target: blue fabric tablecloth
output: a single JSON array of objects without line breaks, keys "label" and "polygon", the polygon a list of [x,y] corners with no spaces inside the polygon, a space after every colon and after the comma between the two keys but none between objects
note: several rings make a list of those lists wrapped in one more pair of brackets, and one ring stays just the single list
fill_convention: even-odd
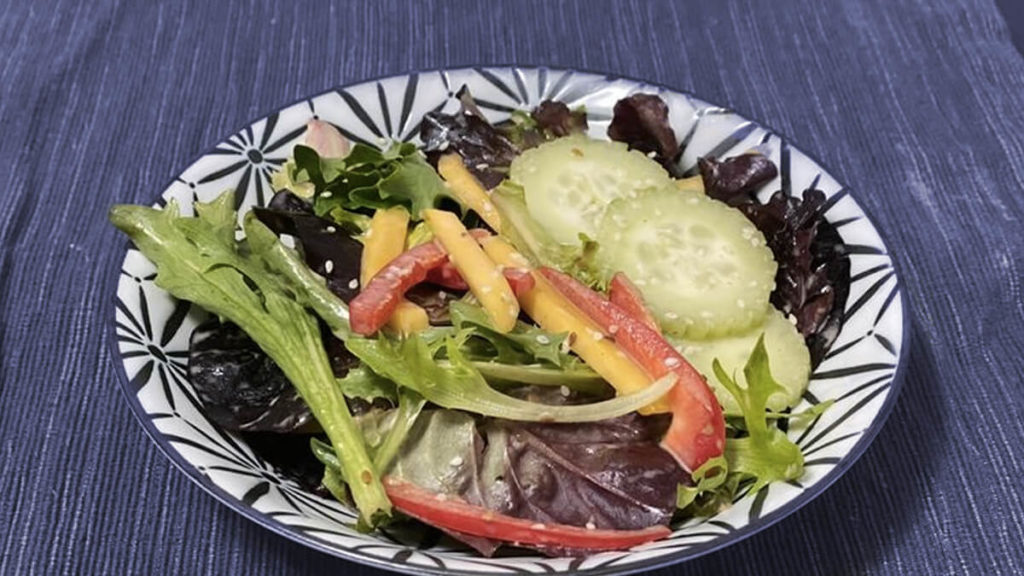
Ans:
[{"label": "blue fabric tablecloth", "polygon": [[0,574],[371,574],[377,571],[323,555],[274,535],[220,505],[171,467],[138,427],[116,387],[115,365],[106,342],[110,278],[122,254],[123,240],[105,220],[106,210],[114,202],[148,202],[191,158],[240,126],[286,102],[344,83],[414,69],[494,63],[544,64],[600,70],[656,81],[729,105],[781,131],[832,168],[876,218],[901,266],[915,331],[905,387],[892,417],[865,456],[823,496],[781,523],[733,547],[659,574],[1024,574],[1024,359],[1024,65],[992,0],[798,0],[718,2],[377,2],[328,4],[232,0],[206,3],[86,2],[0,2]]}]

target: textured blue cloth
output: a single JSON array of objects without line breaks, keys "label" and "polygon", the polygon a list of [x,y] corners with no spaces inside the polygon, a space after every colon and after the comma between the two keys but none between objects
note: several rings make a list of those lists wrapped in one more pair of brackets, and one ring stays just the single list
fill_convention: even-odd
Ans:
[{"label": "textured blue cloth", "polygon": [[376,571],[306,549],[254,525],[215,501],[171,467],[138,427],[116,387],[115,363],[106,344],[111,275],[119,264],[124,242],[104,217],[114,202],[147,202],[197,154],[247,122],[285,103],[343,83],[415,69],[494,63],[544,64],[600,70],[656,81],[732,107],[787,134],[796,145],[817,155],[873,214],[901,267],[915,330],[906,385],[891,419],[863,458],[825,494],[781,523],[730,548],[659,574],[871,574],[1024,573],[1024,383],[1024,191],[1024,65],[992,0],[795,0],[724,2],[374,2],[325,5],[257,0],[187,4],[83,2],[0,2],[0,574],[370,574]]}]

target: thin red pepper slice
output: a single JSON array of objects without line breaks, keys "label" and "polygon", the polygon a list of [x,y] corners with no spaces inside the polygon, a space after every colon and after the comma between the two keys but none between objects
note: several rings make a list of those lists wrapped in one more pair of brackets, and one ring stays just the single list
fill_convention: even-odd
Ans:
[{"label": "thin red pepper slice", "polygon": [[[447,260],[444,264],[427,272],[426,281],[451,290],[469,290],[468,285],[455,267]],[[532,275],[527,270],[506,268],[502,270],[504,276],[517,297],[534,287],[535,281]]]},{"label": "thin red pepper slice", "polygon": [[450,261],[446,260],[443,264],[436,268],[429,270],[426,277],[426,281],[451,290],[468,290],[469,286],[462,277],[456,268]]},{"label": "thin red pepper slice", "polygon": [[662,447],[671,453],[687,471],[692,473],[709,459],[722,455],[725,442],[725,422],[720,405],[703,377],[657,332],[616,305],[570,276],[551,268],[543,267],[538,270],[555,288],[592,320],[608,335],[614,338],[617,345],[654,380],[673,372],[680,378],[667,395],[673,416],[670,427],[661,443]]},{"label": "thin red pepper slice", "polygon": [[395,508],[407,515],[433,526],[472,535],[518,544],[598,551],[627,549],[642,544],[663,538],[671,534],[669,527],[660,525],[638,530],[621,530],[591,529],[561,524],[541,523],[509,516],[468,503],[456,497],[433,493],[411,483],[392,477],[384,477],[384,487]]},{"label": "thin red pepper slice", "polygon": [[660,329],[655,319],[646,306],[638,289],[623,272],[617,272],[611,279],[608,297],[611,302],[619,307],[654,330],[660,333]]},{"label": "thin red pepper slice", "polygon": [[375,275],[349,304],[350,324],[353,331],[364,336],[372,335],[384,326],[408,290],[425,279],[429,270],[436,268],[446,262],[447,254],[440,246],[433,242],[428,242],[410,249],[396,257]]},{"label": "thin red pepper slice", "polygon": [[504,268],[503,274],[513,291],[516,297],[520,298],[535,287],[536,282],[534,277],[529,270],[518,268]]}]

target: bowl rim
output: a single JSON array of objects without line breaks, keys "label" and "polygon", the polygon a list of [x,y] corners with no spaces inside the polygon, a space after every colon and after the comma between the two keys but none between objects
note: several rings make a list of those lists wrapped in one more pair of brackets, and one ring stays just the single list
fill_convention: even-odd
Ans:
[{"label": "bowl rim", "polygon": [[[880,239],[893,270],[896,294],[900,302],[901,344],[886,398],[870,425],[842,459],[821,479],[775,510],[723,535],[676,552],[623,565],[600,566],[584,569],[570,568],[569,572],[591,576],[632,574],[662,568],[707,555],[748,538],[772,526],[805,506],[834,484],[867,450],[884,426],[895,406],[903,386],[912,343],[912,317],[904,287],[904,277],[899,257],[891,252],[887,235],[876,225],[878,221],[826,165],[779,130],[770,128],[741,110],[708,102],[696,94],[661,83],[584,67],[529,64],[492,63],[488,64],[412,69],[367,77],[333,85],[312,95],[303,96],[269,110],[243,124],[228,134],[234,134],[274,114],[331,92],[364,84],[419,74],[471,72],[481,70],[539,70],[585,74],[602,77],[607,82],[623,80],[686,96],[695,104],[719,107],[730,111],[756,126],[774,133],[833,177],[841,187],[835,194],[849,194]],[[472,571],[396,563],[388,559],[334,546],[322,540],[292,529],[236,498],[192,465],[159,431],[133,391],[130,378],[121,359],[116,330],[117,290],[121,276],[121,266],[114,266],[107,283],[108,290],[101,316],[105,319],[108,350],[114,363],[118,386],[136,420],[161,453],[182,473],[217,501],[256,524],[292,541],[341,559],[393,572],[418,575],[478,575]],[[175,183],[181,172],[207,155],[219,144],[219,140],[193,156],[157,192],[154,202],[159,202],[167,189]],[[126,239],[121,255],[132,249],[132,242]]]}]

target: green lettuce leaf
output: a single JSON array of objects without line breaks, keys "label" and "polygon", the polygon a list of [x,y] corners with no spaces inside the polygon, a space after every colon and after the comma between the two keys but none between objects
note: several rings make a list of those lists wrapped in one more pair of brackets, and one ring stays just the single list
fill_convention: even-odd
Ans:
[{"label": "green lettuce leaf", "polygon": [[563,343],[567,338],[568,334],[555,334],[547,332],[535,326],[518,321],[511,332],[502,333],[495,330],[491,321],[485,310],[479,306],[459,301],[452,301],[449,305],[450,316],[452,323],[457,330],[467,330],[470,337],[485,340],[493,350],[493,356],[496,361],[509,364],[529,364],[537,362],[547,363],[557,367],[567,366],[578,361],[567,352],[563,350]]},{"label": "green lettuce leaf", "polygon": [[374,451],[374,463],[378,470],[387,471],[402,448],[406,443],[406,439],[417,422],[426,401],[421,395],[408,388],[401,388],[399,391],[398,408],[393,411],[394,415],[390,422],[389,428],[381,443]]},{"label": "green lettuce leaf", "polygon": [[[373,339],[351,337],[345,341],[346,347],[369,368],[400,386],[414,390],[427,400],[444,408],[464,410],[482,415],[521,421],[559,422],[588,422],[621,416],[648,404],[666,392],[674,382],[674,378],[665,378],[636,393],[586,405],[562,406],[543,405],[514,398],[491,388],[481,374],[466,358],[461,350],[466,334],[462,332],[431,344],[418,335],[399,340],[383,336]],[[435,357],[442,348],[448,361],[440,364]]]},{"label": "green lettuce leaf", "polygon": [[394,402],[398,401],[398,392],[394,383],[389,380],[378,375],[364,365],[359,365],[350,369],[344,377],[337,380],[338,385],[345,396],[349,398],[360,398],[369,402],[381,398]]},{"label": "green lettuce leaf", "polygon": [[[536,356],[521,351],[522,359],[511,363],[501,361],[491,343],[478,332],[490,325],[485,313],[473,304],[460,302],[456,306],[480,311],[472,314],[479,325],[464,320],[459,330],[454,326],[433,326],[419,333],[419,337],[429,346],[436,346],[438,364],[443,367],[451,367],[446,359],[443,344],[445,339],[459,335],[462,343],[460,350],[470,365],[478,371],[488,383],[498,386],[513,384],[521,384],[545,386],[563,386],[590,396],[607,397],[612,390],[607,382],[590,367],[567,353],[559,352],[562,357],[560,367],[548,362],[541,363]],[[555,342],[555,337],[548,333],[542,333]],[[535,340],[537,346],[544,346]]]},{"label": "green lettuce leaf", "polygon": [[[278,276],[269,272],[263,256],[269,254],[278,258],[278,265],[290,264],[287,254],[266,245],[260,250],[250,250],[235,240],[236,218],[233,193],[225,193],[211,203],[195,205],[196,217],[183,217],[173,199],[163,210],[140,206],[117,205],[111,209],[109,217],[113,224],[128,235],[139,249],[157,268],[156,284],[177,298],[191,301],[243,329],[281,369],[306,402],[330,439],[336,452],[346,454],[341,464],[346,478],[353,479],[351,490],[364,522],[371,523],[377,518],[390,513],[391,505],[330,367],[316,320],[296,298],[295,292]],[[307,275],[316,275],[303,266]]]},{"label": "green lettuce leaf", "polygon": [[303,306],[315,312],[327,325],[334,336],[344,341],[352,335],[348,320],[349,316],[346,304],[328,288],[326,280],[310,269],[296,251],[280,242],[276,234],[260,221],[253,212],[248,212],[244,219],[244,228],[247,248],[258,264],[256,274],[274,279],[278,286]]},{"label": "green lettuce leaf", "polygon": [[691,486],[680,484],[677,489],[677,508],[685,509],[693,504],[700,495],[714,492],[727,481],[728,463],[724,457],[720,456],[708,460],[690,475],[695,485]]},{"label": "green lettuce leaf", "polygon": [[607,397],[614,394],[614,389],[596,372],[581,362],[577,362],[562,368],[558,368],[540,364],[508,364],[495,361],[479,360],[471,360],[470,364],[490,383],[495,385],[512,384],[521,384],[543,386],[562,386],[589,396],[600,397]]},{"label": "green lettuce leaf", "polygon": [[725,455],[730,473],[739,475],[742,480],[753,479],[752,494],[774,481],[795,479],[802,476],[804,459],[799,447],[787,438],[785,433],[774,425],[770,425],[766,413],[768,400],[774,393],[785,390],[771,375],[767,353],[762,336],[758,341],[743,370],[747,384],[746,388],[741,387],[726,373],[716,359],[713,364],[713,369],[718,380],[735,398],[742,413],[747,435],[743,437],[726,439]]},{"label": "green lettuce leaf", "polygon": [[445,184],[413,144],[396,142],[383,151],[364,144],[355,144],[345,158],[322,158],[311,148],[301,145],[296,146],[293,152],[294,165],[289,178],[291,182],[312,183],[314,190],[314,210],[318,216],[338,215],[349,210],[386,208],[397,205],[405,206],[416,220],[422,210],[438,206],[442,199],[451,197]]},{"label": "green lettuce leaf", "polygon": [[294,158],[289,158],[281,168],[271,176],[271,186],[276,191],[286,190],[302,198],[312,198],[315,192],[315,186],[309,179],[308,174],[304,171],[300,172],[296,165]]}]

